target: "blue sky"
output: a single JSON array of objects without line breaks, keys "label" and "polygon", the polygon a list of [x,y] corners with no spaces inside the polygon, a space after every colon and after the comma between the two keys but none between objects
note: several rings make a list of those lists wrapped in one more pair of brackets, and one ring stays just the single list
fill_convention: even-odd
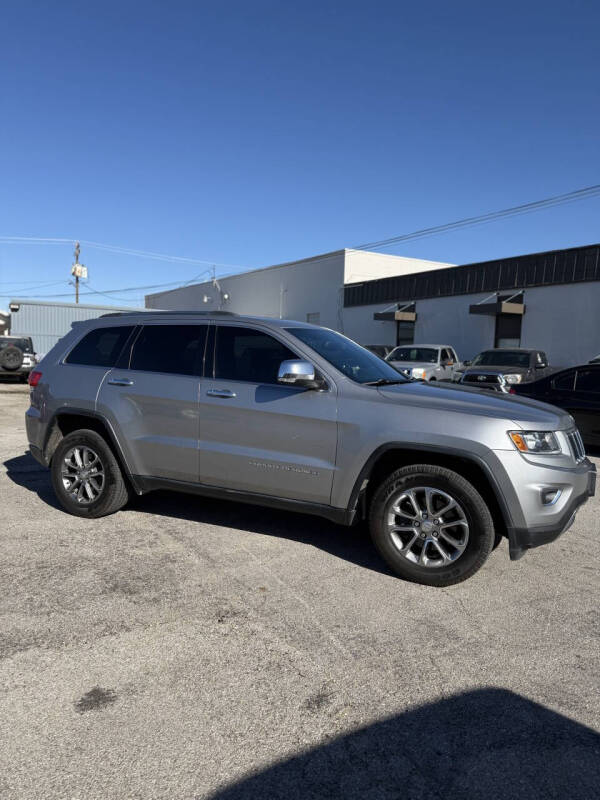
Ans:
[{"label": "blue sky", "polygon": [[[0,39],[2,65],[0,145],[1,161],[0,236],[75,238],[215,262],[219,274],[270,264],[388,237],[599,183],[600,70],[597,52],[600,4],[593,2],[352,2],[150,2],[21,2],[4,5]],[[599,241],[600,197],[517,218],[407,243],[385,252],[460,263]],[[73,291],[67,284],[73,248],[67,244],[0,244],[0,295],[45,295]],[[83,248],[82,260],[90,269],[90,287],[98,291],[189,280],[205,268],[201,265],[162,262]],[[85,295],[86,301],[137,303],[143,291],[110,295]]]}]

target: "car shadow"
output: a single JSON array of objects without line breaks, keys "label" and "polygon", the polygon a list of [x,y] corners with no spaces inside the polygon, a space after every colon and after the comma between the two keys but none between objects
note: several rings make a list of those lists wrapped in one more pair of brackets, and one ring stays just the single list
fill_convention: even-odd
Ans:
[{"label": "car shadow", "polygon": [[269,767],[211,795],[212,800],[315,800],[335,798],[346,800],[386,800],[394,798],[460,800],[539,800],[550,798],[585,800],[598,796],[600,781],[600,735],[591,729],[510,691],[493,688],[484,688],[431,703],[360,729]]},{"label": "car shadow", "polygon": [[[379,556],[371,542],[365,524],[349,527],[341,526],[315,516],[224,500],[219,500],[188,494],[160,490],[133,498],[126,508],[133,512],[153,514],[225,528],[231,528],[290,540],[320,549],[339,558],[371,570],[387,575],[392,575],[391,571]],[[37,463],[28,452],[4,462],[8,477],[15,483],[35,493],[45,503],[55,508],[62,508],[56,499],[51,484],[49,471]]]}]

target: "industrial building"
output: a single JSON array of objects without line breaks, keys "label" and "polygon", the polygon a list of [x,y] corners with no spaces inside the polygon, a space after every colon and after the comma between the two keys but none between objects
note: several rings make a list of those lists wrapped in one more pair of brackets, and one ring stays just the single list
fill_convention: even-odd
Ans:
[{"label": "industrial building", "polygon": [[359,281],[381,279],[392,276],[407,275],[448,268],[449,264],[350,249],[343,249],[337,251],[242,273],[146,296],[146,308],[177,309],[225,310],[242,314],[302,320],[341,330],[344,328],[344,286]]},{"label": "industrial building", "polygon": [[385,344],[438,342],[452,344],[461,358],[467,359],[484,349],[500,346],[518,346],[545,350],[554,366],[586,361],[600,353],[600,244],[524,255],[460,266],[347,249],[147,296],[147,308],[225,310],[246,314],[303,320],[337,329],[363,344]]},{"label": "industrial building", "polygon": [[344,288],[344,328],[346,333],[364,343],[441,342],[453,345],[461,358],[468,359],[484,349],[504,346],[543,349],[554,366],[585,362],[600,353],[600,244],[586,246],[531,254],[471,264],[409,276],[396,276],[370,281],[356,282]]},{"label": "industrial building", "polygon": [[53,347],[56,342],[70,330],[73,322],[97,317],[110,312],[120,311],[141,310],[114,306],[51,302],[15,298],[10,301],[9,333],[13,336],[30,336],[33,341],[34,351],[38,354],[45,354]]}]

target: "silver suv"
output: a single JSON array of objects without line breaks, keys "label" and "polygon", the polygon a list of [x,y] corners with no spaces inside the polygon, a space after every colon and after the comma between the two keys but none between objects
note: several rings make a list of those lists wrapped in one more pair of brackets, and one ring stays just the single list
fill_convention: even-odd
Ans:
[{"label": "silver suv", "polygon": [[112,315],[76,324],[31,373],[31,404],[25,418],[32,456],[49,468],[57,497],[66,511],[81,517],[96,518],[122,509],[130,494],[165,488],[316,514],[347,526],[366,518],[377,549],[395,573],[409,580],[442,587],[467,579],[480,568],[501,536],[508,536],[511,559],[519,558],[526,549],[553,541],[572,524],[577,510],[595,491],[595,466],[587,459],[572,418],[555,407],[511,396],[494,395],[451,384],[429,384],[405,378],[388,364],[339,333],[300,322],[241,317],[225,313],[144,312]]}]

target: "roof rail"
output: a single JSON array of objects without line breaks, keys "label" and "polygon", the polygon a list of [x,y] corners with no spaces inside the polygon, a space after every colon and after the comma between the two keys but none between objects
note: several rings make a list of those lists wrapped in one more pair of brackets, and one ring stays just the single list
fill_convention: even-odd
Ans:
[{"label": "roof rail", "polygon": [[101,318],[112,317],[128,316],[141,314],[150,316],[155,315],[175,316],[179,315],[214,316],[239,316],[235,312],[225,311],[213,311],[197,310],[193,309],[189,310],[163,310],[141,309],[138,311],[126,311],[112,312],[101,315]]}]

